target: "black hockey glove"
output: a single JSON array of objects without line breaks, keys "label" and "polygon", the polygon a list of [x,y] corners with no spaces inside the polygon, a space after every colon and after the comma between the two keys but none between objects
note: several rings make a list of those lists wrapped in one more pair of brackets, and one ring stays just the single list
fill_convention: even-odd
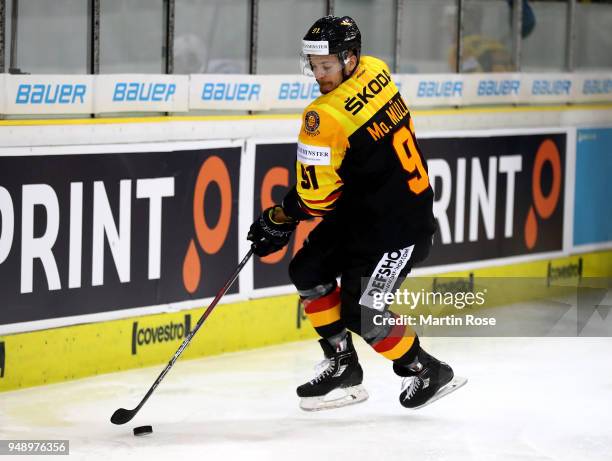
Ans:
[{"label": "black hockey glove", "polygon": [[264,210],[260,216],[254,221],[250,228],[247,239],[253,242],[252,247],[255,254],[261,257],[266,256],[283,248],[288,244],[291,236],[297,225],[297,221],[281,223],[273,221],[272,216],[277,206]]}]

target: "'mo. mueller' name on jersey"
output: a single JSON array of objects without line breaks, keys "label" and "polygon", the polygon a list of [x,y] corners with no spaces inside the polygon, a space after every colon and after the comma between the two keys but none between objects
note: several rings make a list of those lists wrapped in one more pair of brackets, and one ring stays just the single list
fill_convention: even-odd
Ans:
[{"label": "'mo. mueller' name on jersey", "polygon": [[366,127],[368,133],[374,141],[377,141],[392,130],[396,126],[400,124],[409,113],[409,109],[400,94],[401,93],[397,93],[383,108],[376,116],[371,119],[371,123],[367,124]]}]

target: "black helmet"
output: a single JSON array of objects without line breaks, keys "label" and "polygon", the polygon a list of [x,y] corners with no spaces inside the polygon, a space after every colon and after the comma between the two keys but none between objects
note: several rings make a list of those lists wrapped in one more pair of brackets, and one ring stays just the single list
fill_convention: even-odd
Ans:
[{"label": "black helmet", "polygon": [[[349,16],[337,17],[330,15],[317,20],[309,29],[303,39],[306,42],[327,42],[327,54],[338,54],[344,51],[351,50],[358,54],[361,48],[361,35],[358,27],[355,21]],[[305,54],[308,49],[303,50]]]},{"label": "black helmet", "polygon": [[[344,69],[349,59],[349,52],[351,52],[359,59],[361,47],[361,35],[358,27],[353,19],[347,16],[342,17],[326,16],[316,21],[309,29],[302,42],[302,52],[300,58],[301,69],[304,74],[309,76],[313,76],[310,57],[312,55],[336,55],[338,58],[340,69]],[[355,67],[349,75],[343,74],[343,79],[347,80],[356,69]]]}]

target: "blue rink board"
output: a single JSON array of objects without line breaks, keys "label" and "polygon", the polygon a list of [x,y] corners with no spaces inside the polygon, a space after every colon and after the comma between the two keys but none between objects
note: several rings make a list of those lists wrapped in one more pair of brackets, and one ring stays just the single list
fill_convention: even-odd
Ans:
[{"label": "blue rink board", "polygon": [[579,129],[577,133],[576,170],[574,216],[574,245],[601,243],[612,241],[612,128],[600,128],[598,129]]}]

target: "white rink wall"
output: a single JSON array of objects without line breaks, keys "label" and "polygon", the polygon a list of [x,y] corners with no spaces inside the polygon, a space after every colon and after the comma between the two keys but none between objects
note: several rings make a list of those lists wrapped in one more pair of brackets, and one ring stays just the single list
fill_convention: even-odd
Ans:
[{"label": "white rink wall", "polygon": [[[243,116],[236,115],[153,117],[67,120],[63,119],[43,120],[0,120],[0,147],[52,146],[160,142],[242,139],[247,138],[272,138],[287,137],[296,139],[301,123],[301,115],[296,113]],[[583,105],[571,106],[562,105],[556,106],[484,107],[437,109],[415,109],[412,113],[418,136],[445,131],[515,128],[536,128],[595,127],[612,125],[612,105]]]}]

